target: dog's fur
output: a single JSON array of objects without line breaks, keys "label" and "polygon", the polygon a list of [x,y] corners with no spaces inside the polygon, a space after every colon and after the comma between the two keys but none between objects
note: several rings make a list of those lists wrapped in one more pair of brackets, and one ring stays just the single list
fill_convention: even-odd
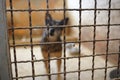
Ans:
[{"label": "dog's fur", "polygon": [[[45,20],[46,24],[49,28],[44,30],[42,37],[41,43],[50,42],[62,42],[61,37],[63,28],[59,27],[57,27],[55,26],[63,25],[67,24],[68,20],[68,18],[66,18],[60,21],[57,21],[53,20],[50,14],[46,14]],[[53,43],[51,44],[45,44],[41,45],[41,48],[42,54],[45,60],[51,59],[49,58],[51,57],[55,57],[60,58],[62,55],[62,44],[60,43],[54,43],[56,44]],[[62,59],[58,60],[57,61],[58,72],[60,72],[61,68],[61,60]],[[47,61],[43,62],[45,63],[45,65],[47,73],[49,73],[49,69],[50,70],[48,66],[49,62]],[[60,80],[61,76],[60,78],[60,74],[58,74],[58,80]],[[49,27],[52,26],[52,28]],[[53,27],[54,26],[56,27]]]}]

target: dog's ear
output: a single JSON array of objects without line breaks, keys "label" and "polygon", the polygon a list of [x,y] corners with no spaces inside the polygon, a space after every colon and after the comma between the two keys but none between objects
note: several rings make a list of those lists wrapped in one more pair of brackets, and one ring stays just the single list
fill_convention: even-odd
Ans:
[{"label": "dog's ear", "polygon": [[68,22],[69,18],[68,17],[64,19],[59,22],[59,25],[66,25]]},{"label": "dog's ear", "polygon": [[45,19],[45,23],[46,25],[50,25],[51,27],[52,23],[52,18],[50,14],[46,13]]}]

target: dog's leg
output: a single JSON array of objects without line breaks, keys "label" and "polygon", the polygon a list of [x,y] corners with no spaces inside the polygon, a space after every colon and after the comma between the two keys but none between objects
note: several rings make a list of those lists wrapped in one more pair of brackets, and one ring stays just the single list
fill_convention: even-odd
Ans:
[{"label": "dog's leg", "polygon": [[49,74],[50,71],[49,66],[48,57],[48,53],[43,51],[42,50],[42,54],[45,61],[44,62],[47,75],[48,74]]},{"label": "dog's leg", "polygon": [[[50,70],[49,72],[50,69],[49,68],[49,62],[48,61],[44,61],[45,66],[47,74],[49,74]],[[48,59],[47,57],[46,60]]]},{"label": "dog's leg", "polygon": [[[57,65],[58,73],[61,72],[61,59],[58,59],[57,61]],[[57,53],[57,58],[60,58],[62,54],[62,52],[58,52],[60,53]],[[61,77],[59,73],[57,78],[59,78],[56,80],[61,80]]]},{"label": "dog's leg", "polygon": [[[57,63],[58,73],[61,72],[61,60],[57,60]],[[61,80],[61,77],[59,73],[58,76],[58,80]]]}]

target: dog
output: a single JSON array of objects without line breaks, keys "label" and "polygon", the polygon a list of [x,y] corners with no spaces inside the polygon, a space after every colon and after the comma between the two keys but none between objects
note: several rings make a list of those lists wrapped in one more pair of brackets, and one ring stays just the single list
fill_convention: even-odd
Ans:
[{"label": "dog", "polygon": [[[65,28],[62,27],[57,27],[61,25],[66,25],[68,21],[68,18],[66,18],[62,20],[59,21],[53,20],[51,15],[46,13],[45,19],[45,23],[49,28],[44,30],[41,41],[41,43],[52,42],[62,42],[61,38],[63,29]],[[44,61],[45,65],[45,66],[47,73],[50,73],[49,65],[49,61],[48,61],[51,57],[55,57],[60,58],[62,55],[62,43],[54,43],[56,44],[52,43],[54,44],[42,44],[41,46],[41,50],[43,57],[46,61]],[[61,59],[59,59],[58,61],[57,59],[57,64],[58,72],[60,72],[61,68]],[[61,80],[60,74],[58,74],[57,80]],[[53,27],[50,27],[51,26]]]}]

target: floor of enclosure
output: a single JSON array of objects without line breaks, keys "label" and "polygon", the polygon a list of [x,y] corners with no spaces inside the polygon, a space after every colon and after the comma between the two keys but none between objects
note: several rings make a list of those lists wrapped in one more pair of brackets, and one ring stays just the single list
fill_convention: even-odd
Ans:
[{"label": "floor of enclosure", "polygon": [[[24,61],[31,60],[31,48],[29,47],[19,47],[21,48],[16,48],[16,55],[17,61]],[[29,63],[19,63],[17,64],[18,74],[19,78],[21,76],[25,76],[32,75],[32,69],[30,61]],[[78,69],[78,58],[74,58],[72,59],[67,59],[66,62],[66,70],[67,72],[70,71],[77,71]],[[92,61],[93,57],[85,57],[81,58],[81,70],[92,69]],[[42,62],[36,62],[34,63],[35,69],[35,75],[46,74],[45,67],[44,68],[44,63]],[[94,73],[94,80],[104,80],[105,73],[105,69],[101,69],[99,70],[95,70]],[[99,57],[95,57],[95,68],[98,68],[105,67],[105,60],[103,58]],[[37,60],[43,59],[42,55],[41,54],[40,47],[36,46],[37,47],[33,47],[34,59]],[[92,72],[93,71],[85,71],[81,72],[81,80],[91,80]],[[66,80],[77,80],[78,78],[78,72],[74,72],[76,73],[67,73],[66,75]],[[57,68],[55,63],[55,59],[54,61],[51,61],[51,69],[52,73],[56,73]],[[82,48],[85,49],[80,52],[84,55],[91,55],[91,52],[89,50]],[[41,77],[36,77],[35,80],[47,80],[47,76],[39,76]],[[14,61],[13,48],[9,49],[11,50],[11,58],[12,62]],[[14,67],[15,68],[14,64],[12,64],[13,77],[15,77],[15,71]],[[74,56],[72,53],[72,55],[66,51],[67,58],[68,57],[72,57]],[[109,80],[109,71],[110,73],[111,69],[106,69],[108,70],[107,73],[107,80]],[[61,72],[65,71],[64,70],[64,66],[63,62],[65,61],[62,61],[62,65]],[[32,78],[21,78],[23,79],[18,79],[21,80],[32,80]],[[56,75],[53,75],[52,78],[52,80],[56,80]],[[114,65],[108,62],[108,66],[112,66]],[[62,73],[62,78],[64,78],[63,74]]]}]

